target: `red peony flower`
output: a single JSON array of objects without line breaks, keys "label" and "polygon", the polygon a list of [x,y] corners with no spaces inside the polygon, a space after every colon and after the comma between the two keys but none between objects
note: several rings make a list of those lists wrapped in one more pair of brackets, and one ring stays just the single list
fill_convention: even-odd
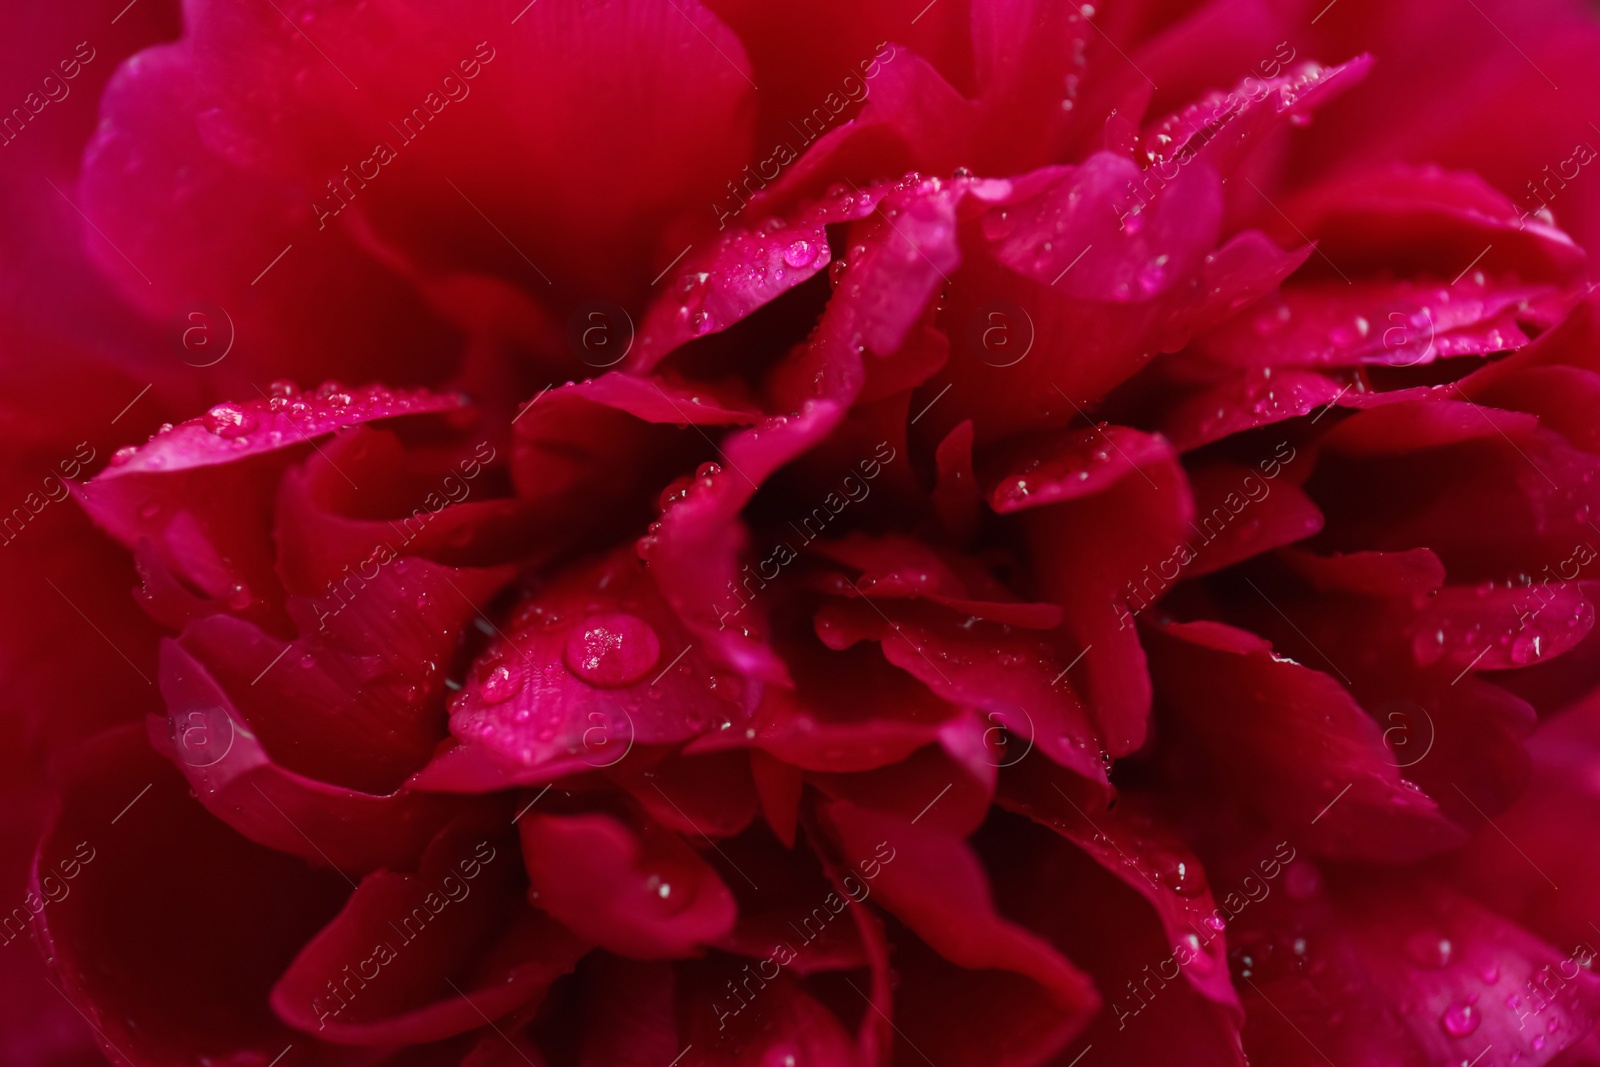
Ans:
[{"label": "red peony flower", "polygon": [[143,1],[38,13],[8,49],[0,137],[6,222],[0,633],[10,828],[0,842],[1,1061],[33,1064],[612,1065],[1580,1065],[1600,1062],[1599,896],[1586,834],[1600,818],[1600,638],[1592,634],[1600,575],[1600,314],[1587,253],[1600,242],[1599,23],[1579,4],[1312,3],[984,0],[786,7],[727,0],[477,0],[427,5]]}]

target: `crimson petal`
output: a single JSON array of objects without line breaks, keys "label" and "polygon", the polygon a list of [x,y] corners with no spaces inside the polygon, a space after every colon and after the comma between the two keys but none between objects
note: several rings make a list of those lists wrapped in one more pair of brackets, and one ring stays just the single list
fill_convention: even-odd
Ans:
[{"label": "crimson petal", "polygon": [[1461,831],[1441,815],[1434,801],[1401,779],[1375,724],[1335,679],[1272,653],[1270,644],[1251,634],[1218,623],[1200,622],[1163,625],[1152,648],[1152,674],[1163,702],[1219,772],[1219,784],[1238,793],[1264,817],[1285,824],[1302,822],[1312,826],[1304,838],[1322,854],[1379,860],[1413,860],[1461,842]]},{"label": "crimson petal", "polygon": [[493,761],[519,776],[536,780],[544,769],[597,770],[620,763],[634,743],[654,744],[683,741],[747,717],[746,703],[752,699],[743,682],[713,668],[682,622],[665,603],[652,573],[624,548],[565,573],[517,607],[511,620],[475,664],[466,688],[451,699],[450,731],[465,745],[483,750]]},{"label": "crimson petal", "polygon": [[[40,940],[68,996],[89,1021],[107,1056],[142,1067],[240,1055],[266,1062],[300,1039],[274,1018],[267,1005],[268,991],[297,948],[337,911],[350,889],[334,872],[309,870],[301,860],[257,846],[216,820],[189,797],[185,780],[145,745],[141,730],[129,728],[98,736],[74,759],[62,810],[41,845],[36,879],[62,876],[61,861],[81,863],[67,893],[44,910],[39,921]],[[343,1059],[325,1046],[311,1045],[312,1062],[339,1063]],[[252,920],[240,923],[241,908]]]},{"label": "crimson petal", "polygon": [[583,937],[611,951],[634,959],[662,959],[692,955],[701,947],[719,941],[732,930],[736,917],[735,900],[716,873],[671,831],[652,823],[633,830],[611,816],[601,814],[562,816],[529,813],[519,820],[524,855],[531,886],[529,900]]},{"label": "crimson petal", "polygon": [[425,1043],[467,1032],[543,996],[553,980],[570,970],[588,947],[561,927],[526,907],[520,900],[523,883],[513,842],[496,825],[493,830],[466,821],[439,832],[415,873],[377,871],[363,878],[341,912],[303,947],[271,991],[272,1008],[290,1025],[334,1043],[370,1046]]}]

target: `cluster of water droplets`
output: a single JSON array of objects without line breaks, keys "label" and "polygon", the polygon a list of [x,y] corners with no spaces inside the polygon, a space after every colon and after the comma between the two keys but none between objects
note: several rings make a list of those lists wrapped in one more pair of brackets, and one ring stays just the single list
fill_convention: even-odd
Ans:
[{"label": "cluster of water droplets", "polygon": [[[743,292],[773,295],[802,282],[830,263],[831,253],[824,227],[864,217],[881,206],[890,192],[914,190],[926,181],[914,173],[892,185],[876,184],[864,189],[837,183],[792,221],[777,216],[766,219],[752,229],[736,231],[724,237],[711,260],[690,263],[679,276],[675,291],[678,298],[669,316],[681,335],[697,337],[728,328],[751,309],[741,300],[718,299],[721,294]],[[836,284],[844,266],[835,263],[830,277]],[[653,349],[658,342],[647,336],[645,346]]]},{"label": "cluster of water droplets", "polygon": [[645,534],[636,541],[636,550],[639,556],[648,566],[657,553],[664,524],[669,521],[674,509],[685,504],[698,494],[713,492],[723,469],[716,462],[705,462],[699,466],[693,476],[682,476],[669,483],[660,493],[657,500],[658,518],[650,523]]},{"label": "cluster of water droplets", "polygon": [[1413,653],[1418,663],[1426,666],[1446,659],[1478,662],[1488,652],[1499,650],[1514,666],[1528,666],[1579,641],[1593,624],[1593,607],[1585,600],[1575,597],[1563,606],[1553,591],[1546,601],[1530,575],[1523,574],[1506,582],[1504,588],[1490,581],[1474,587],[1475,596],[1486,601],[1492,597],[1501,602],[1475,609],[1470,606],[1459,611],[1435,610],[1428,619],[1429,625],[1413,636]]},{"label": "cluster of water droplets", "polygon": [[129,446],[118,449],[109,460],[112,467],[123,468],[138,457],[140,469],[159,470],[167,465],[167,457],[152,448],[177,433],[197,428],[236,452],[255,447],[275,447],[303,442],[308,436],[373,419],[435,409],[440,403],[424,391],[393,390],[383,386],[369,386],[351,390],[332,380],[313,390],[303,392],[291,381],[273,381],[264,400],[218,403],[197,419],[178,425],[163,423],[145,446]]},{"label": "cluster of water droplets", "polygon": [[1231,361],[1258,362],[1261,340],[1276,340],[1284,347],[1280,357],[1305,366],[1369,363],[1407,367],[1429,363],[1436,359],[1506,350],[1520,346],[1528,339],[1514,323],[1514,316],[1527,310],[1536,291],[1525,287],[1512,290],[1491,288],[1491,278],[1479,269],[1452,283],[1387,281],[1362,292],[1347,293],[1343,284],[1309,288],[1300,300],[1273,299],[1243,322],[1244,329],[1223,332],[1230,340],[1221,354]]},{"label": "cluster of water droplets", "polygon": [[1030,498],[1042,491],[1052,490],[1057,493],[1068,491],[1073,483],[1086,483],[1098,473],[1123,457],[1114,451],[1106,432],[1112,428],[1110,423],[1102,421],[1086,434],[1083,444],[1064,455],[1059,454],[1048,459],[1035,455],[1026,460],[995,487],[993,494],[994,503],[1001,510],[1021,508]]},{"label": "cluster of water droplets", "polygon": [[640,724],[660,717],[655,709],[672,694],[671,720],[689,734],[732,726],[733,687],[727,679],[702,664],[685,637],[672,637],[673,649],[649,618],[662,608],[638,588],[625,588],[624,564],[600,568],[586,593],[569,590],[526,600],[510,615],[499,638],[471,669],[465,685],[450,699],[460,732],[531,765],[563,755],[581,757],[597,766],[611,766],[630,749]]}]

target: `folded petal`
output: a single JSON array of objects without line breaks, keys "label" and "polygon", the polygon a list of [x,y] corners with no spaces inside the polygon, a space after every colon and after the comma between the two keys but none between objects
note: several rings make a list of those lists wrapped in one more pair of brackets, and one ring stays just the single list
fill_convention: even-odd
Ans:
[{"label": "folded petal", "polygon": [[1379,860],[1410,860],[1460,843],[1462,833],[1438,811],[1438,804],[1401,778],[1375,724],[1334,678],[1279,656],[1261,638],[1217,623],[1199,622],[1164,625],[1152,650],[1152,673],[1163,703],[1220,773],[1216,785],[1233,790],[1264,817],[1282,824],[1311,825],[1302,838],[1326,855]]},{"label": "folded petal", "polygon": [[633,830],[608,815],[553,816],[534,813],[519,820],[533,903],[582,936],[613,952],[635,959],[672,958],[694,954],[699,947],[719,941],[732,929],[736,914],[733,896],[711,868],[670,830],[652,824]]},{"label": "folded petal", "polygon": [[377,871],[363,878],[338,915],[301,949],[271,991],[272,1007],[286,1023],[338,1044],[377,1046],[428,1042],[469,1031],[543,996],[552,982],[569,971],[588,946],[521,902],[523,881],[514,845],[496,821],[490,827],[463,822],[438,834],[415,873]]},{"label": "folded petal", "polygon": [[[46,957],[55,960],[56,984],[87,1018],[106,1056],[142,1067],[209,1057],[253,1056],[264,1062],[302,1039],[275,1018],[266,1001],[272,985],[302,943],[335,914],[351,889],[332,871],[314,871],[298,859],[256,845],[215,819],[190,797],[184,778],[146,746],[141,730],[130,728],[98,736],[74,758],[61,811],[41,846],[36,877],[42,891],[58,892],[43,879],[64,876],[63,860],[78,865],[65,894],[41,912],[39,934]],[[309,1051],[340,1063],[315,1041]]]}]

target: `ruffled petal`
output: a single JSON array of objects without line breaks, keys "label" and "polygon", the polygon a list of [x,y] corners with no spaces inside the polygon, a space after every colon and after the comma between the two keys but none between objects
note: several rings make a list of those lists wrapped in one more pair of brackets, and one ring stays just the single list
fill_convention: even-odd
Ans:
[{"label": "ruffled petal", "polygon": [[732,588],[737,571],[736,559],[747,543],[738,513],[773,472],[819,442],[837,426],[863,385],[862,352],[891,353],[900,347],[936,286],[960,260],[956,240],[957,209],[968,194],[982,199],[1005,194],[1005,183],[907,181],[881,202],[877,218],[837,282],[841,292],[829,305],[811,340],[775,371],[774,400],[793,415],[776,415],[724,442],[719,470],[696,481],[668,505],[638,549],[658,574],[664,595],[718,660],[765,681],[785,681],[784,671],[754,630],[726,628],[704,590]]},{"label": "ruffled petal", "polygon": [[344,428],[393,417],[451,411],[464,406],[461,397],[392,390],[378,386],[347,390],[330,383],[308,394],[275,385],[275,396],[213,406],[207,414],[158,433],[145,445],[117,453],[108,467],[76,490],[79,500],[100,527],[130,549],[148,540],[167,569],[210,600],[266,621],[279,601],[269,518],[279,474],[317,448],[317,439]]}]

